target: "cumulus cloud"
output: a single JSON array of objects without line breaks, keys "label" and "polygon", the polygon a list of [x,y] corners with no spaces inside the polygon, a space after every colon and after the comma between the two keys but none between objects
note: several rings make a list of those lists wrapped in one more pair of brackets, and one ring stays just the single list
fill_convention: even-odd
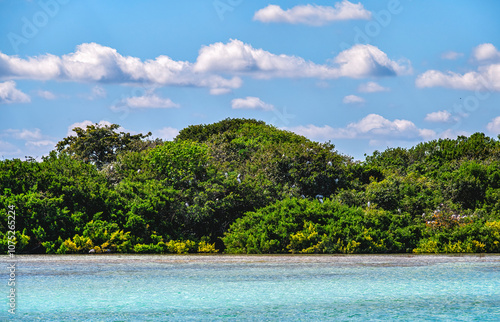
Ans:
[{"label": "cumulus cloud", "polygon": [[138,108],[177,108],[181,105],[174,103],[170,98],[162,98],[151,92],[147,92],[142,96],[138,96],[128,97],[123,99],[120,104],[121,107]]},{"label": "cumulus cloud", "polygon": [[455,73],[450,71],[445,73],[434,70],[430,70],[418,76],[416,80],[416,86],[421,88],[432,87],[443,87],[455,89],[475,91],[475,90],[484,91],[500,91],[500,64],[499,64],[482,67],[481,66],[477,72],[470,72],[463,74]]},{"label": "cumulus cloud", "polygon": [[53,100],[57,98],[57,96],[51,92],[49,91],[39,90],[38,92],[37,90],[37,95],[42,98],[49,100]]},{"label": "cumulus cloud", "polygon": [[333,128],[327,125],[321,127],[314,125],[310,124],[306,126],[286,127],[282,129],[294,132],[298,134],[306,137],[310,139],[321,140],[327,140],[331,139],[338,138],[339,133],[339,129]]},{"label": "cumulus cloud", "polygon": [[446,51],[448,52],[444,52],[441,56],[442,59],[449,60],[455,60],[459,58],[465,56],[463,55],[465,54],[452,51]]},{"label": "cumulus cloud", "polygon": [[408,74],[412,72],[411,64],[406,60],[402,60],[398,62],[389,59],[386,53],[385,53],[375,46],[369,45],[362,45],[358,44],[349,49],[341,52],[334,60],[335,63],[339,65],[341,76],[356,78],[369,77],[394,76]]},{"label": "cumulus cloud", "polygon": [[371,13],[365,9],[361,3],[354,4],[346,0],[342,0],[344,1],[335,3],[334,7],[313,5],[299,5],[290,9],[284,10],[278,5],[269,5],[266,7],[257,11],[254,15],[253,19],[259,21],[267,23],[278,23],[301,24],[316,26],[323,25],[334,21],[362,19],[367,20],[371,18]]},{"label": "cumulus cloud", "polygon": [[391,89],[382,86],[375,82],[368,82],[358,86],[358,90],[359,92],[370,93],[379,92],[388,91]]},{"label": "cumulus cloud", "polygon": [[494,45],[490,43],[486,43],[478,46],[473,50],[473,52],[472,56],[475,60],[480,61],[500,61],[500,51],[498,51]]},{"label": "cumulus cloud", "polygon": [[317,65],[311,62],[308,62],[299,57],[283,55],[276,55],[261,49],[255,49],[250,45],[238,40],[232,40],[228,43],[216,43],[202,47],[194,67],[195,70],[201,72],[215,72],[249,74],[263,78],[276,77],[296,77],[300,75],[300,71],[315,69]]},{"label": "cumulus cloud", "polygon": [[350,123],[346,128],[341,131],[346,138],[355,137],[363,137],[372,138],[373,136],[382,137],[391,137],[412,139],[420,137],[427,137],[432,133],[425,129],[420,129],[412,122],[408,120],[401,120],[397,119],[393,121],[388,120],[381,116],[376,114],[370,114],[358,122]]},{"label": "cumulus cloud", "polygon": [[495,118],[491,121],[491,122],[487,124],[487,130],[492,133],[496,134],[500,134],[500,116]]},{"label": "cumulus cloud", "polygon": [[470,136],[472,133],[466,131],[460,130],[451,129],[447,129],[437,134],[438,139],[439,138],[444,139],[455,139],[459,136]]},{"label": "cumulus cloud", "polygon": [[31,101],[30,97],[21,91],[16,88],[16,83],[13,81],[7,81],[0,84],[0,104],[23,103],[27,103]]},{"label": "cumulus cloud", "polygon": [[153,136],[165,140],[172,140],[179,134],[179,130],[175,128],[171,127],[164,127],[164,128],[154,131],[153,132]]},{"label": "cumulus cloud", "polygon": [[393,121],[387,119],[377,114],[370,114],[357,122],[349,123],[345,128],[333,128],[327,125],[320,127],[314,125],[300,126],[287,129],[312,139],[319,139],[323,140],[332,139],[368,139],[372,140],[397,139],[402,140],[429,139],[435,137],[436,133],[432,130],[428,129],[420,129],[412,122],[408,120],[401,120],[397,119]]},{"label": "cumulus cloud", "polygon": [[64,80],[80,82],[93,82],[131,84],[138,83],[156,84],[166,86],[193,86],[213,88],[238,88],[241,84],[241,80],[237,78],[228,79],[217,75],[203,74],[198,73],[193,70],[193,64],[185,61],[174,61],[170,57],[162,55],[153,60],[143,61],[137,57],[123,56],[115,49],[94,43],[85,43],[78,46],[75,52],[61,56],[61,57],[49,54],[23,59],[16,56],[10,56],[0,52],[0,78],[8,78],[46,80]]},{"label": "cumulus cloud", "polygon": [[253,109],[272,110],[274,109],[274,105],[263,102],[260,98],[247,96],[246,98],[240,98],[234,99],[231,101],[231,105],[233,109]]},{"label": "cumulus cloud", "polygon": [[441,111],[439,111],[430,113],[426,115],[425,120],[429,122],[449,122],[452,120],[452,116],[451,113],[445,110]]},{"label": "cumulus cloud", "polygon": [[444,72],[433,70],[429,70],[418,76],[416,80],[416,86],[421,88],[432,87],[443,87],[462,90],[487,91],[500,91],[500,63],[496,62],[500,60],[500,54],[492,44],[482,44],[475,48],[473,52],[473,58],[480,63],[484,63],[477,68],[477,71],[471,71],[462,74],[450,71]]},{"label": "cumulus cloud", "polygon": [[369,77],[392,76],[411,73],[411,66],[408,61],[397,62],[389,59],[387,55],[375,46],[358,44],[340,53],[333,60],[333,65],[317,64],[299,57],[281,54],[277,55],[261,49],[257,49],[238,40],[232,40],[227,43],[217,43],[202,47],[193,70],[204,72],[230,73],[238,75],[248,75],[258,78],[271,78],[280,77],[332,79],[342,77],[358,78]]},{"label": "cumulus cloud", "polygon": [[[85,129],[89,125],[93,125],[96,123],[89,120],[84,120],[86,121],[78,122],[74,123],[69,126],[68,125],[67,136],[76,136],[76,132],[73,131],[74,128],[80,128]],[[103,127],[112,125],[112,123],[108,121],[102,120],[98,122],[98,126]],[[117,130],[120,132],[125,132],[125,128],[121,127]]]},{"label": "cumulus cloud", "polygon": [[348,95],[343,98],[343,103],[346,104],[361,104],[365,102],[365,100],[361,97],[354,95]]},{"label": "cumulus cloud", "polygon": [[[231,40],[225,44],[220,42],[201,47],[195,62],[177,61],[163,55],[151,60],[142,60],[136,57],[123,56],[115,49],[94,43],[80,44],[73,53],[57,56],[49,54],[31,57],[25,59],[0,53],[0,79],[10,79],[53,80],[106,84],[110,83],[119,84],[149,86],[192,86],[208,88],[213,95],[224,94],[242,86],[241,76],[266,79],[273,78],[304,78],[335,79],[341,77],[357,78],[389,76],[408,74],[412,72],[411,63],[406,60],[393,61],[385,53],[375,46],[359,44],[341,52],[326,64],[318,64],[300,57],[273,53],[257,48],[238,40]],[[92,99],[106,96],[105,90],[98,84],[88,98]]]}]

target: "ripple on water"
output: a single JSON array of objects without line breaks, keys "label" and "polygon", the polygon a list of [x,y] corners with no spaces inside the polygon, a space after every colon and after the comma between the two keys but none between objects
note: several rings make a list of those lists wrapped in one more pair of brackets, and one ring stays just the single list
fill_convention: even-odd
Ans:
[{"label": "ripple on water", "polygon": [[[408,320],[437,319],[500,321],[500,256],[422,256],[406,255],[384,256],[294,256],[288,255],[270,256],[212,255],[208,256],[192,255],[184,256],[162,255],[106,255],[57,256],[39,255],[17,257],[18,277],[18,316],[25,320],[64,321],[92,320],[103,321],[136,320],[164,321],[205,320],[247,320],[252,321],[275,320]],[[6,284],[6,275],[0,276],[0,283]],[[5,312],[0,312],[0,319],[5,318]],[[5,256],[0,261],[7,262]]]}]

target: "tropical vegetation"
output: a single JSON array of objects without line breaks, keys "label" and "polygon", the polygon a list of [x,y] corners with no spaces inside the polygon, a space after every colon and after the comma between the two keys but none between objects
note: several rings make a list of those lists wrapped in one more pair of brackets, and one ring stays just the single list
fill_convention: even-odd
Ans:
[{"label": "tropical vegetation", "polygon": [[[188,126],[172,141],[151,140],[151,133],[144,135],[118,132],[119,124],[101,126],[97,124],[75,129],[76,135],[61,140],[52,152],[41,161],[10,159],[0,161],[0,243],[5,252],[14,240],[17,253],[176,253],[313,253],[477,253],[500,252],[500,142],[481,133],[421,143],[411,148],[390,148],[382,152],[376,151],[361,162],[338,152],[332,142],[319,143],[255,120],[227,119],[214,124]],[[15,210],[15,237],[8,233],[12,225],[11,208]]]}]

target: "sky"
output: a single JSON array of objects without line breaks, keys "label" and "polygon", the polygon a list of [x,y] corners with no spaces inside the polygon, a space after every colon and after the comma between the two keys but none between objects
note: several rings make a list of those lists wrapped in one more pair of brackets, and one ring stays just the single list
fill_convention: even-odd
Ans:
[{"label": "sky", "polygon": [[390,147],[411,147],[421,142],[482,132],[496,139],[500,132],[500,1],[444,0],[366,0],[362,1],[330,0],[307,1],[215,0],[168,1],[154,0],[85,0],[0,0],[0,159],[33,157],[39,159],[54,149],[57,142],[72,134],[72,128],[93,124],[119,124],[122,131],[136,134],[152,132],[152,138],[173,139],[181,129],[194,124],[209,124],[228,118],[254,118],[320,142],[331,141],[340,153],[362,160],[376,150],[382,151]]}]

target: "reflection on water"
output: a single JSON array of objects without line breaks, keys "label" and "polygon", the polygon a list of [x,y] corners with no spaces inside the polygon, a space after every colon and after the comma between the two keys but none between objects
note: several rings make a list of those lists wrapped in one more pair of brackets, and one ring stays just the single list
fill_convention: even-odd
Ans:
[{"label": "reflection on water", "polygon": [[[40,318],[45,321],[78,320],[114,321],[121,320],[256,320],[396,320],[435,319],[500,321],[500,256],[420,256],[406,255],[384,256],[297,256],[281,255],[271,256],[195,255],[73,255],[56,256],[46,255],[17,256],[17,318],[29,321]],[[7,284],[7,274],[1,274],[0,283]],[[6,257],[1,257],[2,266],[6,267]],[[0,318],[8,317],[5,309]]]}]

